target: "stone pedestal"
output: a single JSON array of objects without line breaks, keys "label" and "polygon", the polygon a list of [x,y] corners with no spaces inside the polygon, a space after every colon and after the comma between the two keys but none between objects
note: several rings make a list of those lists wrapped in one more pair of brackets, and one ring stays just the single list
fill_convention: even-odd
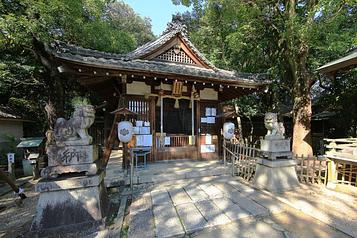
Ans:
[{"label": "stone pedestal", "polygon": [[29,237],[36,236],[40,236],[57,237],[58,234],[62,234],[81,231],[96,231],[102,224],[104,227],[104,219],[107,214],[108,204],[108,199],[104,182],[104,173],[100,169],[100,162],[98,159],[98,149],[96,145],[64,145],[56,143],[47,147],[48,162],[48,166],[41,171],[42,178],[36,186],[36,191],[40,193],[35,216],[31,228]]},{"label": "stone pedestal", "polygon": [[259,188],[267,190],[273,192],[281,192],[285,190],[290,190],[296,188],[299,184],[295,169],[296,162],[292,159],[285,159],[273,160],[261,158],[257,158],[257,164],[254,181],[254,185]]},{"label": "stone pedestal", "polygon": [[52,145],[47,148],[48,159],[49,158],[48,162],[48,166],[61,166],[65,165],[84,164],[92,163],[98,159],[98,147],[95,145],[74,145],[62,146]]},{"label": "stone pedestal", "polygon": [[260,142],[262,151],[273,152],[283,152],[290,151],[290,139],[261,139]]},{"label": "stone pedestal", "polygon": [[75,173],[81,173],[83,172],[87,175],[96,175],[99,169],[98,152],[98,147],[95,145],[76,145],[64,146],[52,145],[47,148],[48,159],[48,167],[44,168],[41,172],[41,176],[45,178],[55,178],[62,174]]},{"label": "stone pedestal", "polygon": [[104,218],[107,214],[108,202],[106,191],[104,184],[104,173],[100,173],[99,175],[87,176],[65,177],[53,180],[42,179],[36,186],[36,191],[41,193],[38,201],[36,213],[31,228],[30,235],[53,235],[57,233],[65,233],[87,229],[97,229],[99,225],[104,225]]},{"label": "stone pedestal", "polygon": [[292,157],[292,153],[290,150],[290,139],[281,139],[275,138],[273,139],[267,139],[261,140],[261,145],[262,157],[257,159],[257,164],[254,181],[254,185],[259,188],[267,190],[273,192],[281,192],[285,190],[290,190],[298,186],[299,184],[297,177],[295,168],[296,162]]}]

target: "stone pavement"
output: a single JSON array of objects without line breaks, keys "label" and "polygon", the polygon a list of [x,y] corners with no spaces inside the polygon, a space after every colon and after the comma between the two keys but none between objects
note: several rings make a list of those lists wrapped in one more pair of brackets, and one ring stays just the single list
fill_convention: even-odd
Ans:
[{"label": "stone pavement", "polygon": [[[197,161],[185,159],[179,160],[160,161],[153,163],[148,163],[146,168],[139,167],[135,168],[133,180],[134,184],[157,183],[168,181],[183,179],[194,178],[209,176],[216,176],[224,174],[228,174],[231,172],[229,168],[222,165],[222,163],[216,160],[201,161]],[[128,171],[122,169],[121,155],[121,151],[113,151],[107,167],[105,181],[106,187],[115,187],[126,184],[126,185],[130,184],[130,176]]]},{"label": "stone pavement", "polygon": [[[268,192],[255,189],[236,178],[224,175],[161,182],[151,186],[134,198],[129,208],[128,237],[262,237],[344,237],[356,237],[354,232],[356,227],[355,215],[345,220],[347,225],[341,231],[335,229],[341,228],[315,217],[299,208],[299,204],[304,200],[308,203],[310,202],[303,187],[295,193],[290,191],[282,195],[272,194]],[[329,214],[329,218],[339,224],[343,218]],[[308,227],[305,232],[294,227]],[[315,194],[312,198],[323,198]],[[352,200],[351,208],[355,201]],[[293,222],[298,222],[299,226]],[[343,199],[342,203],[347,202]]]},{"label": "stone pavement", "polygon": [[147,191],[141,194],[135,199],[130,207],[130,213],[128,237],[181,237],[185,235],[190,235],[193,237],[205,237],[197,232],[218,226],[249,219],[255,219],[255,223],[251,227],[256,226],[267,231],[274,237],[284,237],[284,230],[276,230],[262,221],[256,220],[269,216],[270,213],[282,211],[283,206],[275,201],[270,197],[256,191],[248,186],[233,180],[228,176],[221,176],[217,177],[205,177],[193,179],[179,180],[171,183],[167,182],[155,185]]}]

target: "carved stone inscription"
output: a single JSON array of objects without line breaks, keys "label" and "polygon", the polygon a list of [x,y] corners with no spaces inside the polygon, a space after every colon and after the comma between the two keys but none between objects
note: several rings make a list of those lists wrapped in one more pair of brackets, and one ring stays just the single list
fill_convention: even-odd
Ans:
[{"label": "carved stone inscription", "polygon": [[262,151],[277,152],[281,152],[290,151],[290,139],[272,140],[263,140],[265,139],[261,140],[261,149]]},{"label": "carved stone inscription", "polygon": [[92,145],[88,145],[84,146],[66,146],[62,147],[56,146],[50,146],[47,151],[49,159],[48,160],[48,165],[50,166],[65,165],[72,165],[89,163],[93,163],[98,157],[98,151],[96,146]]},{"label": "carved stone inscription", "polygon": [[63,153],[59,155],[60,157],[59,159],[65,164],[73,164],[72,161],[75,163],[79,163],[80,161],[84,161],[87,155],[86,151],[79,151],[72,148],[68,148],[64,150]]}]

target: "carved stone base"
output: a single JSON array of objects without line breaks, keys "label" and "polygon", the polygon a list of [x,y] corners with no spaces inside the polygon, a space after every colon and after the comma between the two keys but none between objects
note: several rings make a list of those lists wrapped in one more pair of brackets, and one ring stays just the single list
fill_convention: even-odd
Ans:
[{"label": "carved stone base", "polygon": [[98,159],[98,147],[95,145],[70,146],[65,146],[61,147],[61,146],[52,145],[47,148],[48,160],[48,166],[59,166],[79,164],[92,163]]},{"label": "carved stone base", "polygon": [[275,160],[261,159],[261,158],[257,160],[257,164],[254,181],[254,186],[259,187],[257,188],[265,189],[272,192],[280,192],[293,189],[299,186],[299,184],[295,169],[296,162],[292,159],[286,160]]},{"label": "carved stone base", "polygon": [[75,165],[55,166],[49,166],[41,170],[41,177],[46,178],[56,178],[60,175],[62,174],[73,173],[78,173],[85,172],[85,175],[89,176],[92,175],[96,175],[99,169],[99,167],[97,163],[93,163],[91,164],[81,164]]},{"label": "carved stone base", "polygon": [[285,160],[288,159],[292,159],[292,152],[288,151],[284,152],[275,152],[263,151],[261,152],[263,156],[264,158],[265,156],[265,158],[270,160],[285,159]]},{"label": "carved stone base", "polygon": [[290,148],[290,139],[271,139],[267,140],[263,139],[260,141],[261,145],[261,149],[262,151],[275,152],[287,152],[291,151]]},{"label": "carved stone base", "polygon": [[106,216],[108,208],[108,200],[103,180],[104,177],[103,172],[101,175],[64,178],[53,180],[43,180],[38,183],[36,187],[36,191],[40,192],[40,195],[37,206],[36,214],[34,218],[29,236],[36,234],[38,236],[45,235],[60,234],[86,229],[96,229],[100,225],[104,225],[104,217]]}]

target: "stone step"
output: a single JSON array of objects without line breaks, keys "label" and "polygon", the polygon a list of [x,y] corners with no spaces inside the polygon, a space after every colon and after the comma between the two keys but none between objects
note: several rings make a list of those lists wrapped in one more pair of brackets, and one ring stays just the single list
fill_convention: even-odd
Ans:
[{"label": "stone step", "polygon": [[[202,171],[193,171],[182,173],[162,173],[154,175],[150,174],[143,174],[145,175],[138,174],[134,175],[133,180],[134,184],[151,183],[158,183],[168,181],[178,180],[183,179],[187,179],[203,177],[216,176],[227,174],[228,174],[227,170],[222,168],[217,169],[211,168],[213,169],[209,169]],[[130,184],[130,178],[131,177],[128,176],[124,177],[125,182],[126,186]]]},{"label": "stone step", "polygon": [[208,225],[211,226],[222,225],[231,222],[229,218],[224,214],[222,210],[219,209],[215,203],[211,200],[203,200],[196,203],[195,203],[198,208],[208,222]]},{"label": "stone step", "polygon": [[244,210],[236,204],[232,202],[229,198],[216,198],[212,200],[217,206],[220,210],[221,209],[230,220],[233,221],[251,216],[251,214]]},{"label": "stone step", "polygon": [[174,207],[171,203],[166,203],[166,204],[153,207],[153,211],[155,224],[155,233],[158,238],[163,238],[177,236],[175,237],[183,236],[185,233],[184,228],[183,228],[179,218]]},{"label": "stone step", "polygon": [[155,205],[158,206],[164,204],[171,204],[171,199],[168,192],[165,190],[153,190],[155,191],[151,191],[152,203],[155,207]]},{"label": "stone step", "polygon": [[133,238],[150,238],[154,237],[154,219],[151,208],[147,210],[143,210],[130,215],[129,226],[128,233],[128,237]]},{"label": "stone step", "polygon": [[178,188],[176,189],[169,189],[169,193],[173,202],[173,203],[175,206],[187,203],[191,203],[193,202],[186,192],[183,188]]},{"label": "stone step", "polygon": [[184,187],[185,190],[192,200],[195,202],[203,200],[207,200],[208,199],[208,195],[201,189],[197,186],[191,185],[189,185]]},{"label": "stone step", "polygon": [[252,200],[243,195],[242,193],[235,189],[230,185],[225,183],[215,183],[214,186],[215,186],[222,191],[225,196],[229,198],[235,203],[242,207],[249,212],[254,216],[265,216],[269,214],[269,211],[265,208]]},{"label": "stone step", "polygon": [[200,189],[201,189],[211,198],[218,198],[223,197],[223,195],[222,191],[218,189],[218,188],[213,185],[209,183],[199,184]]},{"label": "stone step", "polygon": [[196,231],[201,230],[207,226],[207,222],[193,203],[186,203],[188,204],[183,204],[176,206],[176,209],[179,216],[182,222],[186,232],[186,234],[189,234]]}]

